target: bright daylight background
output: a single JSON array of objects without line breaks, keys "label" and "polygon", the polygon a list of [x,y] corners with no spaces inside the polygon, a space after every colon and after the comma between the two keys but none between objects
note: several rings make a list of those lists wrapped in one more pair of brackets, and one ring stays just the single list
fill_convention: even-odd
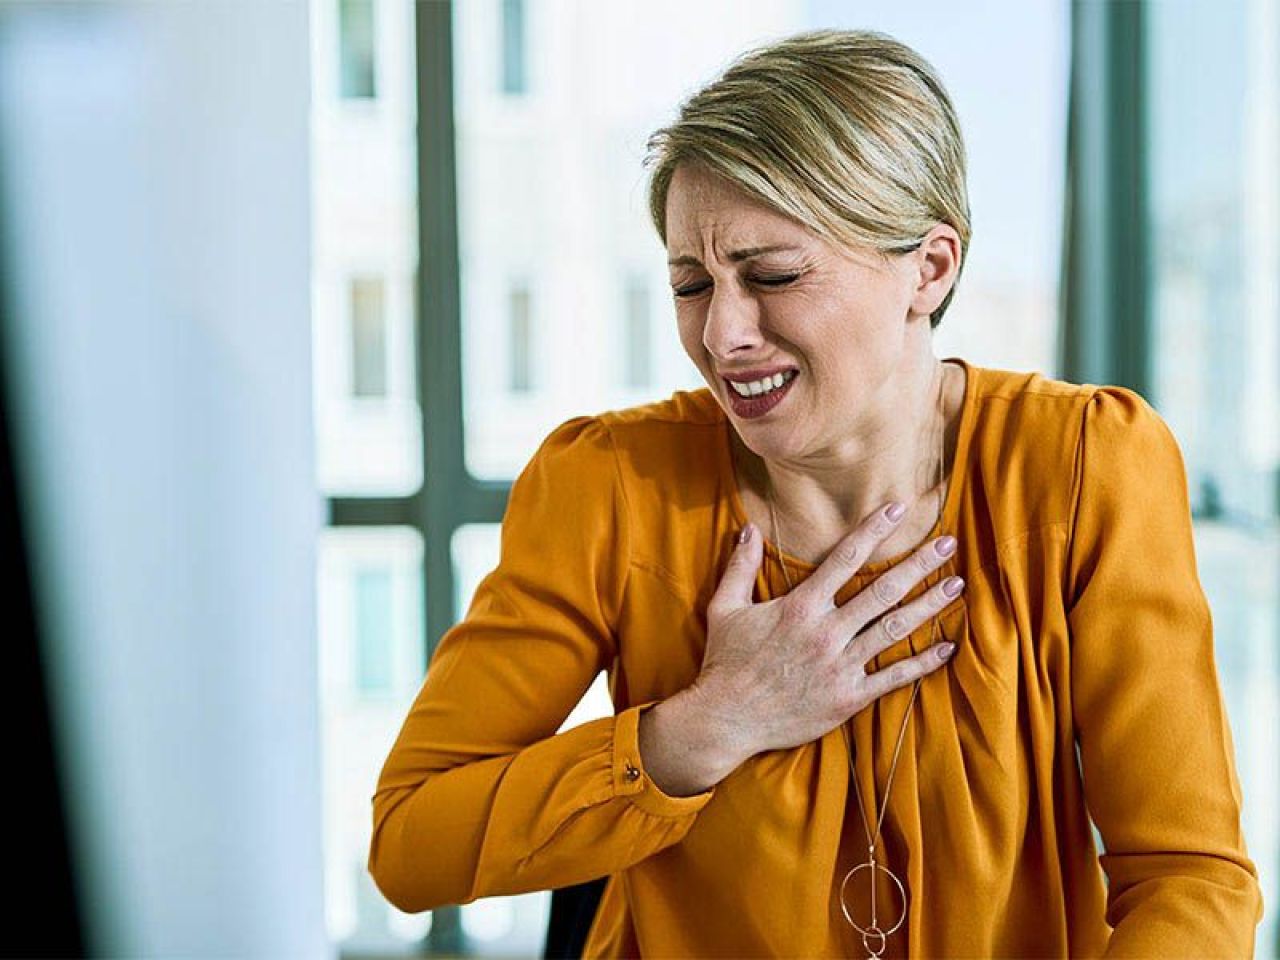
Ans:
[{"label": "bright daylight background", "polygon": [[[385,903],[367,874],[371,791],[439,635],[497,560],[497,522],[449,522],[452,476],[509,484],[549,430],[571,416],[649,401],[703,385],[677,340],[663,252],[644,212],[643,143],[688,93],[752,44],[811,27],[874,27],[911,44],[939,69],[959,110],[970,158],[971,262],[936,341],[936,354],[1060,377],[1072,10],[1070,2],[931,2],[455,0],[451,11],[454,177],[419,161],[419,62],[415,16],[445,0],[228,0],[218,3],[137,2],[0,4],[0,207],[7,301],[4,351],[54,715],[80,894],[91,939],[113,955],[399,956],[452,950],[478,956],[541,957],[551,898],[547,891],[410,916]],[[1234,731],[1249,848],[1262,874],[1267,911],[1258,933],[1258,956],[1277,956],[1277,608],[1280,603],[1280,342],[1280,6],[1270,0],[1145,2],[1146,166],[1151,319],[1148,397],[1178,435],[1191,483],[1201,577],[1213,607],[1219,669]],[[457,371],[462,407],[461,463],[431,468],[423,453],[446,419],[424,402],[423,369]],[[426,476],[439,477],[448,576],[434,577],[419,513],[386,523],[379,503],[415,503]],[[442,300],[418,279],[452,269],[451,249],[419,241],[455,232],[460,343],[435,339],[422,307]],[[603,674],[560,729],[612,713]],[[456,222],[419,222],[421,194],[454,198]]]}]

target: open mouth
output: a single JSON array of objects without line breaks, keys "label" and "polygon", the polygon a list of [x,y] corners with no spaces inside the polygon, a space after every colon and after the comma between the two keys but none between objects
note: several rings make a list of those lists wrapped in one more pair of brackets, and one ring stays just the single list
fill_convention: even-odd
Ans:
[{"label": "open mouth", "polygon": [[747,419],[752,419],[764,415],[776,407],[788,393],[799,374],[798,370],[792,369],[761,380],[746,384],[725,379],[728,395],[733,412],[738,416]]}]

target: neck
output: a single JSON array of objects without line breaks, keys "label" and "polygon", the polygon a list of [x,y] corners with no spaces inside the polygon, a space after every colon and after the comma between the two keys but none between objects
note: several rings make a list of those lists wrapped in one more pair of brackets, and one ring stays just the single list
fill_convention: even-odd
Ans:
[{"label": "neck", "polygon": [[874,510],[895,499],[907,504],[909,516],[918,523],[925,519],[913,515],[922,508],[932,512],[925,525],[932,524],[943,500],[939,479],[939,445],[945,449],[953,370],[926,351],[907,369],[891,378],[848,433],[821,451],[795,459],[763,460],[735,439],[753,481],[766,499],[771,494],[783,528],[794,532],[787,539],[801,541],[805,530],[816,531],[819,543],[854,527]]}]

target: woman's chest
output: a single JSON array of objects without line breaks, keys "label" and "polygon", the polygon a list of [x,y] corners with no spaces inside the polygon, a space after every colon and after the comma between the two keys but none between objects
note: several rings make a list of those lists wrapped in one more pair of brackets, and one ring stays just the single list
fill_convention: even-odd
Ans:
[{"label": "woman's chest", "polygon": [[[841,541],[852,534],[856,528],[837,517],[820,520],[809,519],[803,524],[787,523],[771,509],[768,501],[748,490],[740,491],[740,500],[749,521],[761,531],[768,541],[788,555],[816,565],[821,563]],[[888,536],[870,543],[871,551],[863,563],[878,563],[913,551],[925,542],[938,521],[937,496],[931,493],[922,497]]]},{"label": "woman's chest", "polygon": [[[962,761],[989,768],[997,792],[1002,778],[1010,776],[1008,758],[1034,741],[1070,736],[1070,647],[1061,587],[1067,530],[1053,523],[1005,539],[984,554],[962,545],[946,569],[916,586],[898,605],[907,605],[943,576],[955,573],[965,578],[967,589],[938,615],[925,619],[907,636],[865,663],[865,673],[875,673],[944,639],[957,644],[957,654],[923,683],[916,705],[946,730],[947,762]],[[707,608],[723,574],[723,567],[681,577],[664,564],[649,561],[632,567],[618,631],[619,658],[614,666],[616,707],[672,696],[696,682],[714,623],[708,621]],[[884,695],[866,716],[886,718],[875,725],[885,751],[892,752],[899,727],[886,721],[904,710],[909,686]],[[755,602],[770,602],[786,593],[785,574],[768,554],[758,575]],[[837,593],[838,601],[847,603],[854,586]],[[932,744],[920,740],[919,753],[927,753]]]}]

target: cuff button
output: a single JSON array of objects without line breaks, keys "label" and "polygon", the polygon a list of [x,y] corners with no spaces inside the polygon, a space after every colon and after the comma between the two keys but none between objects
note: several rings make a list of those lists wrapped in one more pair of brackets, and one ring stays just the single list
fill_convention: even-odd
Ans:
[{"label": "cuff button", "polygon": [[625,779],[628,781],[633,782],[639,779],[641,775],[640,770],[629,763],[626,766]]}]

